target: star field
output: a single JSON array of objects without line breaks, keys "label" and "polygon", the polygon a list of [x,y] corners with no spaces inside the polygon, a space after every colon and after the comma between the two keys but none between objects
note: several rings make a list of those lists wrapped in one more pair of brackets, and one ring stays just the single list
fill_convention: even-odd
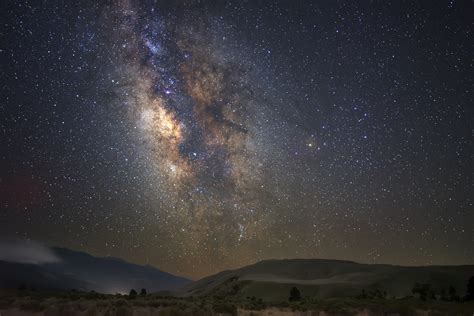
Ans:
[{"label": "star field", "polygon": [[46,2],[13,1],[2,3],[1,57],[2,71],[0,116],[1,144],[0,188],[1,192],[0,237],[26,238],[86,251],[102,256],[110,255],[194,278],[270,258],[326,258],[409,265],[474,263],[473,150],[472,2],[447,1],[433,3],[269,1],[176,1]]}]

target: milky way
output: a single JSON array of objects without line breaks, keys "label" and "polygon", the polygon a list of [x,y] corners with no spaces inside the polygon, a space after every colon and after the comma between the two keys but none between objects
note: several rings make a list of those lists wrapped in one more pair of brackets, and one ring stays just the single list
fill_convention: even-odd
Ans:
[{"label": "milky way", "polygon": [[[118,81],[115,102],[126,108],[126,117],[137,131],[134,141],[142,144],[139,149],[149,162],[146,172],[147,181],[159,200],[155,208],[166,221],[172,236],[178,235],[172,230],[181,230],[185,239],[176,244],[187,257],[197,253],[200,258],[207,254],[232,262],[236,248],[247,240],[258,240],[269,225],[265,213],[258,212],[260,192],[264,190],[264,174],[263,169],[268,153],[273,149],[258,134],[258,129],[270,129],[272,124],[267,121],[264,126],[257,121],[266,119],[264,112],[258,113],[258,108],[266,105],[254,95],[262,92],[252,89],[248,72],[251,65],[234,62],[219,49],[214,37],[221,35],[211,31],[212,24],[218,26],[220,22],[209,18],[198,18],[207,28],[199,28],[200,24],[192,23],[193,16],[179,23],[170,19],[165,19],[158,13],[146,14],[143,7],[125,2],[111,9],[116,15],[112,25],[117,28],[117,20],[121,22],[118,32],[108,31],[114,42],[122,43],[119,63],[116,67]],[[106,13],[105,20],[111,19]]]},{"label": "milky way", "polygon": [[1,106],[1,236],[28,238],[53,245],[65,246],[103,256],[111,255],[142,264],[151,264],[170,272],[195,278],[269,258],[330,258],[394,264],[471,264],[474,257],[472,187],[472,61],[469,45],[472,23],[464,3],[441,2],[428,7],[379,3],[315,3],[311,1],[222,2],[186,1],[119,1],[107,3],[86,0],[67,3],[29,3],[20,1],[5,5],[1,55],[6,62],[1,88],[6,101]]}]

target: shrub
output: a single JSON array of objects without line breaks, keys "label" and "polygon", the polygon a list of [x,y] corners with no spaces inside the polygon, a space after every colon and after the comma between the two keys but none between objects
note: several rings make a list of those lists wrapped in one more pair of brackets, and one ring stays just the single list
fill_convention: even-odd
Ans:
[{"label": "shrub", "polygon": [[230,303],[218,303],[213,306],[213,310],[218,313],[225,313],[233,315],[237,315],[237,308],[234,304]]},{"label": "shrub", "polygon": [[290,291],[289,301],[292,302],[296,301],[300,301],[301,299],[301,294],[300,292],[296,287],[292,287]]},{"label": "shrub", "polygon": [[148,306],[156,308],[160,307],[162,305],[160,301],[156,300],[152,300],[148,302]]},{"label": "shrub", "polygon": [[474,276],[472,276],[468,281],[467,287],[467,291],[465,296],[465,300],[468,301],[474,300]]},{"label": "shrub", "polygon": [[118,307],[124,306],[128,306],[128,302],[123,299],[119,299],[121,300],[117,300],[114,305]]},{"label": "shrub", "polygon": [[41,302],[34,300],[26,300],[28,301],[24,301],[20,304],[20,308],[27,311],[33,311],[37,312],[41,311],[45,309],[45,307]]}]

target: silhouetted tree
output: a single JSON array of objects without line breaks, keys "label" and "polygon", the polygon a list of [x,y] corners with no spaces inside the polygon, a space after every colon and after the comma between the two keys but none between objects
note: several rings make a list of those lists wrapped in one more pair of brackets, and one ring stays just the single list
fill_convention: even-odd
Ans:
[{"label": "silhouetted tree", "polygon": [[137,295],[137,292],[134,290],[136,289],[131,289],[129,294],[132,298],[133,297]]},{"label": "silhouetted tree", "polygon": [[289,301],[291,302],[293,301],[297,301],[301,300],[301,294],[299,290],[295,287],[292,287],[290,291]]},{"label": "silhouetted tree", "polygon": [[416,295],[417,293],[421,300],[425,301],[429,299],[436,299],[436,297],[434,292],[432,289],[430,284],[425,284],[415,283],[413,290],[412,288],[412,293]]},{"label": "silhouetted tree", "polygon": [[385,298],[387,294],[386,291],[383,291],[377,288],[378,289],[373,290],[371,294],[372,297],[375,298],[379,299],[383,299]]},{"label": "silhouetted tree", "polygon": [[145,288],[142,288],[140,292],[141,297],[142,296],[146,296],[147,294],[147,292]]},{"label": "silhouetted tree", "polygon": [[367,291],[364,289],[362,289],[361,294],[358,295],[357,298],[362,299],[385,299],[387,296],[387,291],[383,291],[377,288],[375,289],[374,289]]},{"label": "silhouetted tree", "polygon": [[440,292],[440,300],[445,301],[449,301],[449,298],[446,292],[446,289],[444,288],[442,288]]},{"label": "silhouetted tree", "polygon": [[467,287],[467,291],[464,299],[467,301],[469,301],[474,300],[474,276],[472,276],[468,281]]},{"label": "silhouetted tree", "polygon": [[460,301],[460,296],[457,294],[456,289],[452,286],[450,286],[448,292],[448,297],[449,301]]},{"label": "silhouetted tree", "polygon": [[367,293],[365,289],[362,289],[361,293],[356,297],[359,299],[367,299],[368,297]]}]

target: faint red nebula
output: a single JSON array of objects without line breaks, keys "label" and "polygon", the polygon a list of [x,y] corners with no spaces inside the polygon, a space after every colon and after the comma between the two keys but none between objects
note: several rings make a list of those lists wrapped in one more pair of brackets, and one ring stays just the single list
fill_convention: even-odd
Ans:
[{"label": "faint red nebula", "polygon": [[0,205],[8,208],[17,209],[42,205],[47,199],[43,186],[43,183],[36,179],[32,179],[31,176],[23,175],[16,175],[3,178],[0,181]]}]

